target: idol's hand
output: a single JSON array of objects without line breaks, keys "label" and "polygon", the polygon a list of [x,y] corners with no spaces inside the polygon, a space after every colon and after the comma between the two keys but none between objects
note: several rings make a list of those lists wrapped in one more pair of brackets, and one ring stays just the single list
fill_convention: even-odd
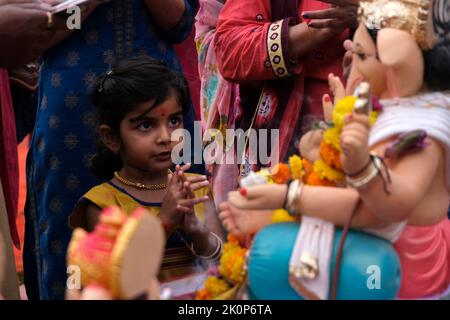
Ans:
[{"label": "idol's hand", "polygon": [[262,185],[244,188],[239,191],[228,192],[228,201],[230,205],[240,209],[255,210],[273,210],[281,208],[284,206],[287,190],[287,185],[271,184],[265,184],[267,185]]},{"label": "idol's hand", "polygon": [[343,44],[344,48],[346,51],[343,60],[343,76],[346,80],[349,77],[353,60],[354,44],[352,40],[346,39]]},{"label": "idol's hand", "polygon": [[345,97],[345,89],[343,84],[339,77],[337,77],[331,72],[328,76],[328,80],[329,88],[334,97],[334,103],[328,94],[325,94],[322,99],[322,101],[324,116],[325,121],[331,122],[332,120],[333,108],[339,101]]},{"label": "idol's hand", "polygon": [[258,232],[258,231],[272,223],[271,219],[273,214],[273,210],[246,210],[237,208],[231,205],[227,201],[219,206],[220,210],[219,216],[221,220],[223,225],[226,229],[230,233],[237,236],[246,235],[252,235]]},{"label": "idol's hand", "polygon": [[368,140],[370,128],[370,123],[368,115],[361,115],[354,113],[352,113],[345,118],[345,124],[341,136],[342,158],[342,163],[344,171],[347,175],[354,175],[364,169],[370,161],[370,157],[368,144]]}]

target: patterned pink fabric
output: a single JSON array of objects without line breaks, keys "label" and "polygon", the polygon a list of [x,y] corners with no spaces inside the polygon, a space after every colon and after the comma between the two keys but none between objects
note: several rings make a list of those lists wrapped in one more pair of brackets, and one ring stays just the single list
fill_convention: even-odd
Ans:
[{"label": "patterned pink fabric", "polygon": [[[197,16],[195,41],[197,45],[199,66],[198,70],[201,78],[200,103],[200,111],[203,132],[209,129],[218,129],[225,138],[226,130],[234,128],[236,116],[234,110],[239,109],[239,97],[238,86],[224,79],[220,73],[217,65],[216,54],[214,50],[215,32],[219,14],[223,6],[222,3],[216,0],[200,0],[200,8]],[[234,148],[229,149],[225,149],[223,155],[223,164],[217,165],[208,165],[207,168],[213,175],[213,192],[216,205],[226,200],[226,196],[229,191],[236,189],[238,182],[239,171],[237,165],[233,164],[225,164],[225,159],[234,159]]]},{"label": "patterned pink fabric", "polygon": [[16,134],[15,119],[10,90],[8,74],[6,70],[0,68],[0,104],[1,110],[0,133],[0,176],[3,186],[10,229],[12,239],[16,247],[20,248],[20,242],[15,221],[17,213],[19,184],[19,177],[18,158]]},{"label": "patterned pink fabric", "polygon": [[441,222],[432,226],[415,226],[407,225],[404,230],[399,240],[393,244],[400,258],[402,269],[402,281],[400,291],[398,297],[401,299],[413,299],[424,298],[438,295],[443,293],[450,287],[450,220],[446,218]]}]

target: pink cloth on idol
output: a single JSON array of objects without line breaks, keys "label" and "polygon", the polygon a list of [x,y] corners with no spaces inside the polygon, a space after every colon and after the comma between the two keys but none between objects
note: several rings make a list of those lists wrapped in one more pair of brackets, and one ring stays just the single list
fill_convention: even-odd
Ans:
[{"label": "pink cloth on idol", "polygon": [[424,298],[438,295],[443,293],[450,287],[450,220],[446,218],[441,222],[431,226],[415,226],[407,225],[399,239],[393,244],[400,258],[402,269],[402,278],[400,291],[398,295],[399,299],[413,299]]},{"label": "pink cloth on idol", "polygon": [[20,242],[15,222],[18,208],[19,176],[18,157],[15,120],[7,70],[0,68],[0,104],[1,110],[0,133],[0,176],[3,186],[7,212],[11,235],[13,241],[16,247],[20,247]]}]

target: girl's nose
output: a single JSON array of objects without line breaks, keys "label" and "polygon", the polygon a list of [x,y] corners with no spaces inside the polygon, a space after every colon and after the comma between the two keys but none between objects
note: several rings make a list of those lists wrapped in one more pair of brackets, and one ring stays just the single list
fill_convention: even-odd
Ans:
[{"label": "girl's nose", "polygon": [[171,133],[169,129],[165,126],[162,126],[160,129],[158,139],[158,143],[170,143],[171,141]]}]

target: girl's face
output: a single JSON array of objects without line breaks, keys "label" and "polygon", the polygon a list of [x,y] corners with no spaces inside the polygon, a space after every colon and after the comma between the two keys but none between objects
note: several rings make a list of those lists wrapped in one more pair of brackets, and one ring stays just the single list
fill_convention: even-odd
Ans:
[{"label": "girl's face", "polygon": [[171,136],[174,130],[183,128],[183,120],[182,109],[176,97],[173,93],[167,100],[152,109],[146,113],[151,105],[151,101],[143,104],[137,107],[131,112],[127,114],[120,124],[120,154],[124,164],[143,171],[157,171],[169,169],[173,163],[171,157],[172,150],[179,141],[172,141]]}]

